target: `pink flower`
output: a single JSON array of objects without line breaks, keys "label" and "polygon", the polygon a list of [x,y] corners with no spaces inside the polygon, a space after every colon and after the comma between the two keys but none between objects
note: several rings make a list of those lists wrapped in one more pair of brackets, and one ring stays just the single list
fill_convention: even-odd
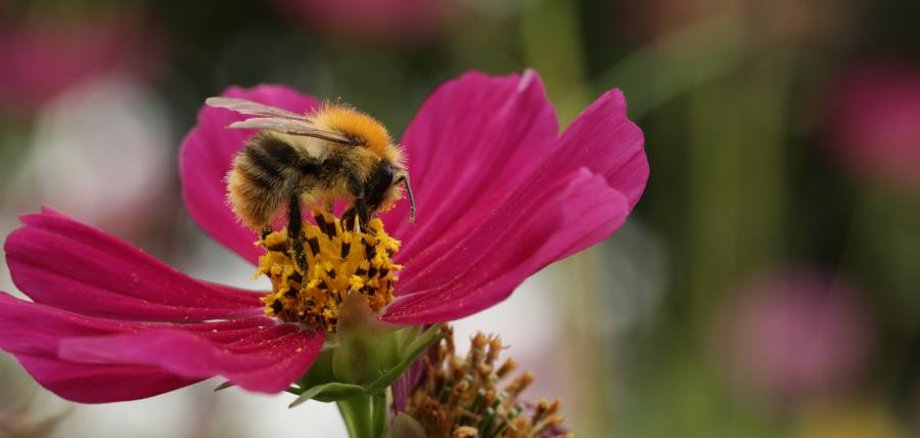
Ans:
[{"label": "pink flower", "polygon": [[[419,210],[417,224],[408,223],[406,201],[381,217],[391,233],[404,243],[395,261],[406,266],[396,287],[396,298],[379,317],[395,324],[432,324],[466,316],[503,300],[527,277],[548,264],[603,240],[621,226],[644,190],[648,172],[641,131],[626,118],[624,97],[618,89],[605,93],[558,138],[556,117],[536,73],[501,77],[470,73],[439,87],[423,105],[403,136]],[[47,209],[43,213],[23,216],[24,226],[8,236],[5,249],[14,282],[34,303],[0,293],[0,347],[15,355],[37,381],[60,396],[85,403],[134,399],[159,394],[218,374],[246,390],[280,392],[309,368],[324,343],[324,332],[266,318],[259,294],[191,279],[110,236]],[[197,125],[184,140],[180,160],[184,199],[191,215],[209,235],[253,264],[260,254],[255,233],[241,226],[226,204],[224,179],[234,155],[252,133],[224,128],[242,116],[222,109],[202,108]],[[301,112],[311,110],[318,101],[281,86],[262,85],[251,89],[230,88],[225,94]]]},{"label": "pink flower", "polygon": [[727,307],[726,324],[720,328],[719,337],[725,347],[731,370],[742,385],[759,393],[781,400],[787,397],[799,398],[841,388],[852,382],[862,369],[871,347],[872,333],[870,324],[849,286],[830,276],[815,271],[791,271],[761,279],[743,289],[743,293]]},{"label": "pink flower", "polygon": [[454,0],[391,0],[383,2],[374,0],[273,0],[277,7],[293,19],[303,23],[308,29],[349,38],[373,42],[408,42],[427,39],[443,30],[447,20],[457,5]]},{"label": "pink flower", "polygon": [[63,22],[45,19],[25,22],[10,26],[5,25],[0,32],[0,91],[0,103],[13,108],[24,107],[30,109],[37,107],[67,88],[94,77],[118,72],[144,76],[151,74],[162,61],[164,46],[162,39],[151,26],[138,16],[126,13],[109,18],[93,18],[86,21]]},{"label": "pink flower", "polygon": [[920,105],[920,69],[895,62],[877,61],[856,66],[844,75],[833,91],[828,129],[832,150],[844,165],[861,175],[870,179],[920,192]]}]

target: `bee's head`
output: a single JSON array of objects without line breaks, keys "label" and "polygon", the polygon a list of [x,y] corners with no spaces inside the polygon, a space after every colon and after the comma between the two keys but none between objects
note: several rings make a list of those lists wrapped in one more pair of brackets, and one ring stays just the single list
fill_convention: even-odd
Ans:
[{"label": "bee's head", "polygon": [[415,201],[407,171],[399,163],[384,159],[375,166],[367,179],[364,191],[369,209],[373,211],[385,211],[391,208],[395,203],[406,195],[410,204],[410,222],[414,222],[415,216]]}]

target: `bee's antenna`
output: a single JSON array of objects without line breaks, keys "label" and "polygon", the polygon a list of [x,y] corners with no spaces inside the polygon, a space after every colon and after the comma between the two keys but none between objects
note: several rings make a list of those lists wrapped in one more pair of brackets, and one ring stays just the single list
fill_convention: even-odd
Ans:
[{"label": "bee's antenna", "polygon": [[416,209],[415,200],[414,196],[409,179],[408,175],[401,175],[397,182],[401,181],[404,185],[409,199],[410,205],[410,223],[415,223]]}]

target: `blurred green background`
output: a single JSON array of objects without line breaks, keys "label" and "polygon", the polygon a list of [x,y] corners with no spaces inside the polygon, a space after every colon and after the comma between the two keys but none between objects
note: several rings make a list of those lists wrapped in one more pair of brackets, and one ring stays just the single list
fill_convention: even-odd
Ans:
[{"label": "blurred green background", "polygon": [[[541,76],[564,126],[605,90],[623,88],[631,117],[644,130],[651,171],[648,189],[626,227],[602,245],[548,268],[527,283],[506,303],[458,324],[458,332],[499,331],[512,347],[507,353],[539,374],[531,397],[563,395],[568,423],[580,437],[903,437],[920,435],[920,28],[920,2],[904,0],[576,0],[285,0],[215,1],[0,0],[0,227],[6,234],[17,226],[16,214],[47,204],[118,235],[196,276],[253,288],[249,268],[208,241],[187,216],[180,199],[175,155],[203,100],[234,84],[283,83],[320,98],[341,98],[381,119],[398,136],[431,89],[471,68],[501,75],[533,67]],[[0,356],[0,437],[61,436],[345,436],[334,410],[319,403],[288,411],[285,399],[226,392],[212,394],[212,382],[151,400],[100,406],[73,406],[36,387],[8,355]],[[5,271],[0,286],[15,290]]]}]

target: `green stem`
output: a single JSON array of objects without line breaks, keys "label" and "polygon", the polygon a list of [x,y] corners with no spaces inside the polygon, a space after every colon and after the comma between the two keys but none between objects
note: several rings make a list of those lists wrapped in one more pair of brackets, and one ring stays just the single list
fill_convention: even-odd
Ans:
[{"label": "green stem", "polygon": [[585,82],[585,64],[583,43],[579,27],[579,12],[577,2],[565,0],[543,0],[532,5],[524,10],[521,23],[522,41],[526,64],[539,71],[551,99],[555,103],[562,127],[567,126],[592,100]]},{"label": "green stem", "polygon": [[382,395],[360,395],[347,399],[338,401],[337,404],[342,415],[351,438],[382,438],[386,424],[386,397]]},{"label": "green stem", "polygon": [[759,267],[768,266],[783,258],[787,248],[783,247],[785,199],[788,158],[785,154],[785,144],[788,134],[786,119],[795,54],[768,52],[749,62],[742,70],[696,90],[690,96],[690,133],[688,141],[689,197],[693,202],[687,220],[689,226],[687,284],[691,315],[698,333],[704,330],[713,309],[713,303],[722,300],[732,285]]}]

